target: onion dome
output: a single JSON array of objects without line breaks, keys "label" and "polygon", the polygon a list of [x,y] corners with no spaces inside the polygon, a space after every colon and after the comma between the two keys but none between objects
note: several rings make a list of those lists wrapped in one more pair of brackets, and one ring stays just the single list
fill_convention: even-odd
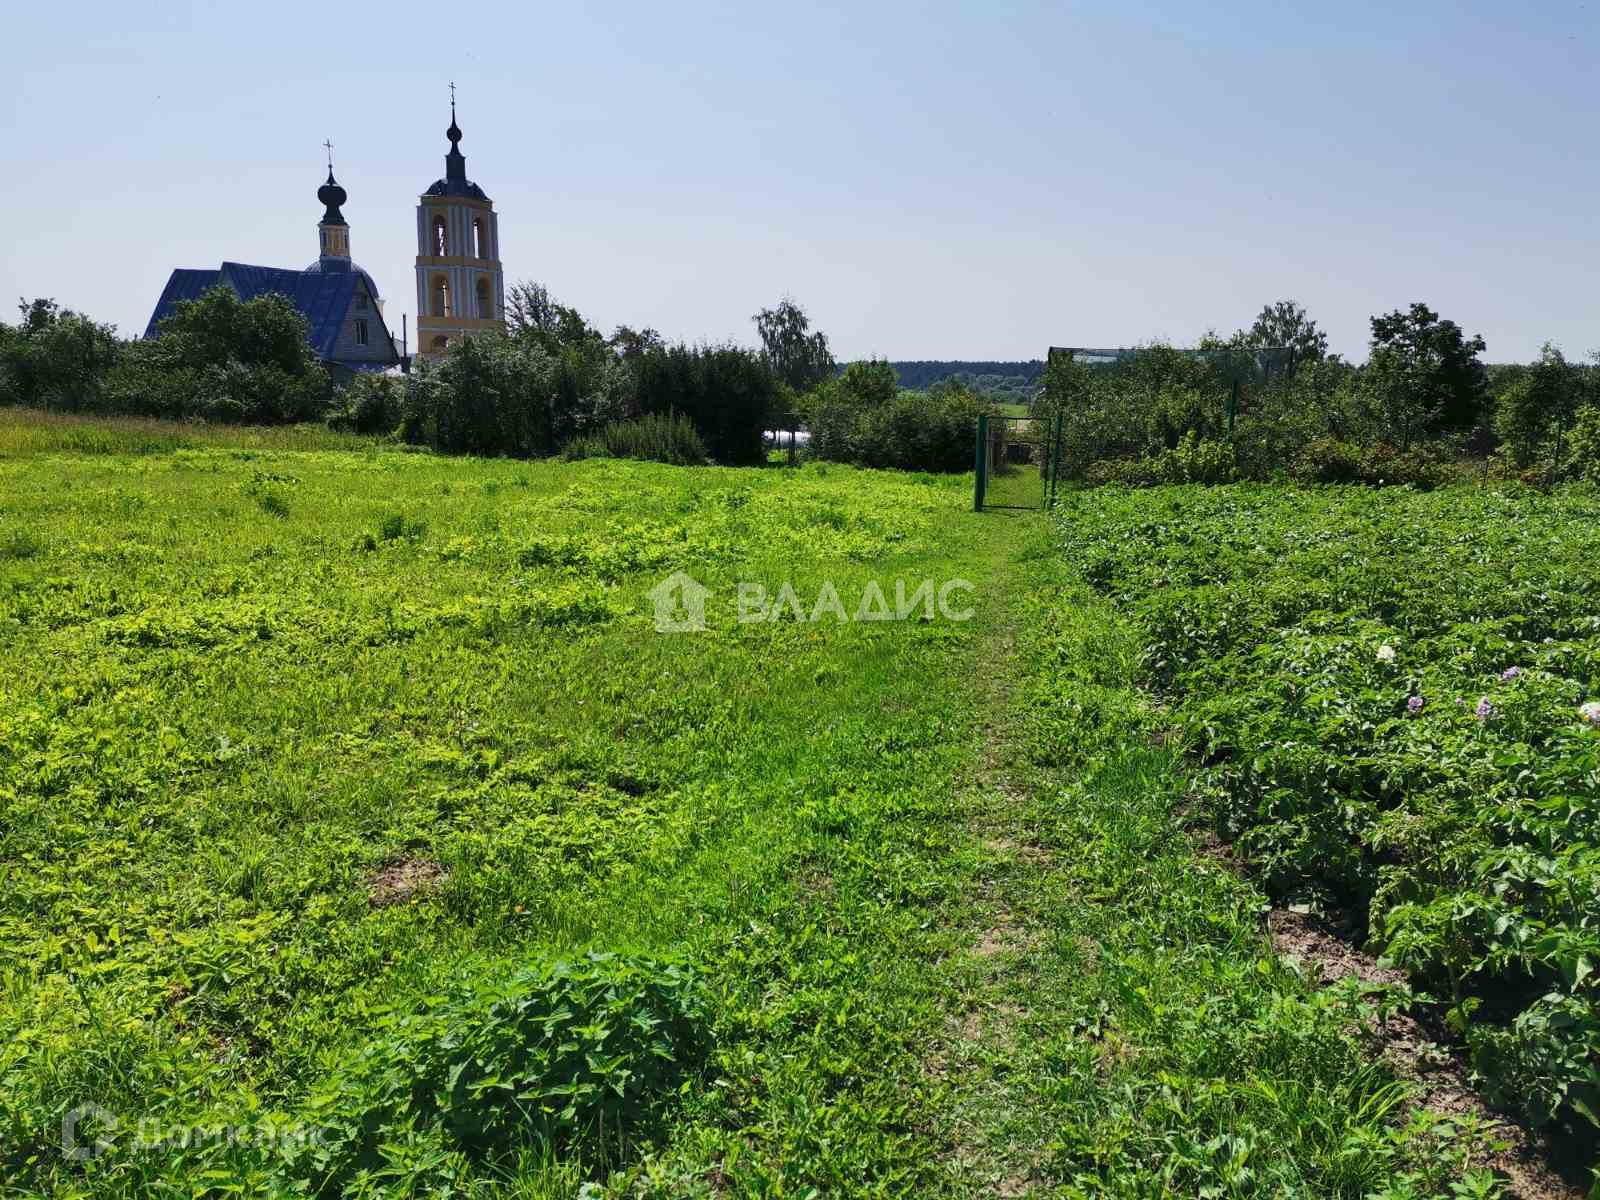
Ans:
[{"label": "onion dome", "polygon": [[454,100],[452,95],[451,122],[446,132],[450,147],[445,159],[446,173],[444,177],[436,181],[424,192],[424,196],[464,196],[488,202],[489,198],[478,185],[467,179],[465,168],[465,159],[458,146],[464,135],[457,123]]},{"label": "onion dome", "polygon": [[347,192],[335,181],[331,166],[326,183],[318,189],[317,199],[325,205],[325,212],[322,219],[323,224],[346,225],[339,206],[347,200]]}]

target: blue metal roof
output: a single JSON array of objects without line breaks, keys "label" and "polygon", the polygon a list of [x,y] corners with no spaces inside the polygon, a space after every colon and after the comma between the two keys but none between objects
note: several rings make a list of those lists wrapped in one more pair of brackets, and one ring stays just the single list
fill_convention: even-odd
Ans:
[{"label": "blue metal roof", "polygon": [[[144,334],[147,338],[157,336],[159,322],[172,314],[179,302],[199,299],[208,289],[222,283],[230,288],[245,302],[274,292],[285,296],[309,323],[308,340],[314,351],[325,360],[332,359],[343,320],[351,304],[357,280],[365,277],[365,272],[302,271],[226,262],[216,271],[177,269],[171,275]],[[377,322],[383,330],[381,315]]]},{"label": "blue metal roof", "polygon": [[219,282],[219,270],[176,269],[171,274],[144,333],[144,338],[152,338],[156,336],[159,321],[172,314],[179,302],[197,300],[208,290]]},{"label": "blue metal roof", "polygon": [[369,293],[374,300],[380,299],[380,292],[370,274],[347,258],[343,258],[323,256],[303,269],[312,273],[331,273],[352,272],[365,281]]},{"label": "blue metal roof", "polygon": [[244,302],[275,292],[284,295],[307,320],[309,327],[309,342],[318,355],[326,359],[332,357],[343,320],[351,302],[357,277],[352,273],[317,273],[224,262],[221,269],[221,281],[230,285]]}]

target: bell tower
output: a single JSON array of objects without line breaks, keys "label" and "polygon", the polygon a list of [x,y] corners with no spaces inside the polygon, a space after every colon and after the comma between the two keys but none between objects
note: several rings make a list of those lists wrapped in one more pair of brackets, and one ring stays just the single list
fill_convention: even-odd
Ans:
[{"label": "bell tower", "polygon": [[420,196],[417,211],[417,353],[425,358],[436,355],[460,338],[488,330],[503,330],[504,281],[499,254],[498,221],[489,197],[466,176],[465,159],[459,148],[463,135],[456,121],[454,84],[451,88],[451,122],[446,134],[451,146],[445,158],[446,173]]}]

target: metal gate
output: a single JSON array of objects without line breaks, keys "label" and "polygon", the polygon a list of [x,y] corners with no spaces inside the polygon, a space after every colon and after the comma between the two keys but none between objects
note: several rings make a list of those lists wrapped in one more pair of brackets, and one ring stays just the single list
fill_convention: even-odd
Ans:
[{"label": "metal gate", "polygon": [[1042,509],[1054,506],[1061,448],[1061,415],[1038,418],[983,414],[978,417],[975,451],[975,512],[990,509]]}]

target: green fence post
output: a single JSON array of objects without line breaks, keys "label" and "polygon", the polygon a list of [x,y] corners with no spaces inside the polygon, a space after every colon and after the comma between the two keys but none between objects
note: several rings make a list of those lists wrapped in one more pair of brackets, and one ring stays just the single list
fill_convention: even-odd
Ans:
[{"label": "green fence post", "polygon": [[1054,427],[1049,499],[1049,506],[1052,510],[1056,504],[1058,489],[1059,470],[1062,447],[1062,440],[1064,429],[1064,414],[1059,412],[1055,416]]},{"label": "green fence post", "polygon": [[1231,442],[1234,436],[1235,421],[1239,395],[1239,381],[1235,378],[1232,383],[1227,410],[1227,439]]},{"label": "green fence post", "polygon": [[977,419],[977,426],[975,460],[975,479],[974,512],[982,512],[986,484],[988,449],[988,414],[980,413]]}]

